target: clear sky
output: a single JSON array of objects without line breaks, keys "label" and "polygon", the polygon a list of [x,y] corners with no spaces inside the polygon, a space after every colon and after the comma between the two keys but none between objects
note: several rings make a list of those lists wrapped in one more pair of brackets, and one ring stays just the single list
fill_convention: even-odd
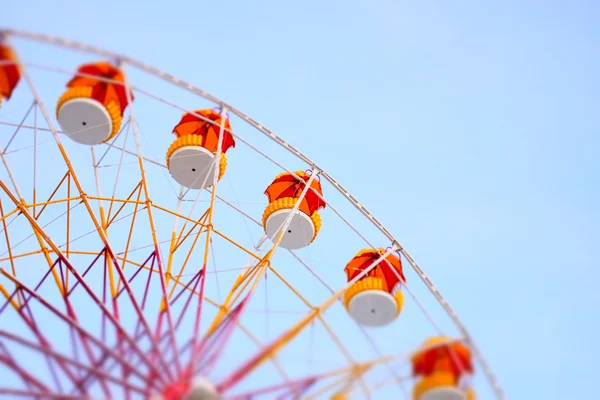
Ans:
[{"label": "clear sky", "polygon": [[600,6],[594,1],[456,1],[346,0],[290,2],[282,1],[104,1],[100,2],[24,0],[7,2],[1,6],[0,25],[72,38],[124,53],[190,81],[240,108],[299,147],[351,190],[398,237],[435,282],[474,335],[506,391],[509,400],[593,398],[600,350],[594,340],[600,317],[598,242],[600,235],[600,113],[600,55]]}]

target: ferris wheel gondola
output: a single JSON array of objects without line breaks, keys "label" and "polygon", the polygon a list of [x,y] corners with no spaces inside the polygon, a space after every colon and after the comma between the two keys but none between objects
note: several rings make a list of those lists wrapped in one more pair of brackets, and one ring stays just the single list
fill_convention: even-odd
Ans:
[{"label": "ferris wheel gondola", "polygon": [[124,85],[125,81],[124,75],[119,68],[107,62],[96,62],[83,65],[78,68],[77,73],[67,84],[67,89],[58,100],[56,107],[57,119],[68,137],[78,143],[88,145],[95,145],[107,142],[116,136],[121,126],[124,112],[133,97],[132,93],[128,95]]}]

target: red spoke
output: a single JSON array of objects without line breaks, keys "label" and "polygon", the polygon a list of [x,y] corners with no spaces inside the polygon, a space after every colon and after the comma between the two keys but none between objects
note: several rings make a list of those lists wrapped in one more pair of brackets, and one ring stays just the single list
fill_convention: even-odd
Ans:
[{"label": "red spoke", "polygon": [[[166,316],[167,322],[167,330],[171,344],[172,344],[173,351],[177,356],[177,343],[174,326],[169,303],[168,300],[167,288],[165,280],[164,270],[160,250],[157,243],[155,246],[155,259],[159,273],[159,281],[161,286],[163,298],[165,306],[164,310],[161,311],[155,331],[154,340],[157,349],[159,349],[158,341],[161,334],[162,322],[162,318]],[[181,364],[179,357],[175,357],[174,362],[177,371],[181,372]],[[163,356],[162,352],[158,353]]]},{"label": "red spoke", "polygon": [[0,355],[0,363],[4,363],[6,365],[19,375],[23,381],[29,384],[36,386],[42,390],[49,390],[48,387],[34,377],[30,374],[23,368],[18,365],[12,358],[5,355]]},{"label": "red spoke", "polygon": [[195,365],[200,367],[197,373],[208,375],[224,350],[235,328],[244,309],[252,296],[251,291],[242,301],[238,303],[234,309],[224,318],[213,332],[201,342],[196,349],[192,349],[192,353],[196,355],[192,357],[192,361],[197,358],[197,362]]},{"label": "red spoke", "polygon": [[[26,324],[42,345],[48,348],[52,348],[50,341],[41,331],[38,327],[33,313],[29,306],[29,302],[33,296],[25,294],[22,295],[23,303],[17,312],[25,324]],[[45,357],[48,366],[53,379],[58,389],[62,392],[62,386],[58,376],[54,365],[48,357]],[[55,360],[61,370],[65,373],[72,383],[76,384],[76,378],[72,371],[60,360]],[[36,293],[49,275],[52,269],[56,267],[57,261],[56,261],[36,286],[35,289]],[[19,292],[23,291],[24,287],[15,279],[14,283],[15,283],[17,287],[12,294],[9,299],[10,300]],[[76,385],[76,386],[82,393],[86,393],[85,389]],[[0,269],[0,272],[4,273],[4,269]]]},{"label": "red spoke", "polygon": [[[183,320],[185,314],[189,305],[190,304],[198,284],[204,275],[203,270],[199,270],[190,280],[184,287],[182,287],[178,294],[172,299],[170,304],[174,305],[180,297],[188,290],[188,297],[184,306],[176,323],[176,329],[178,328]],[[190,290],[190,286],[195,280],[194,286]]]},{"label": "red spoke", "polygon": [[[138,268],[129,280],[130,284],[132,282],[141,270],[143,270],[150,260],[152,260],[151,269],[154,262],[154,252],[152,252],[142,264]],[[133,356],[135,350],[131,348],[127,351],[122,347],[123,341],[119,340],[119,333],[117,333],[120,353],[120,359],[124,359],[128,356]],[[97,369],[101,367],[110,359],[108,352],[103,352],[99,360],[94,364]],[[138,319],[133,339],[137,343],[146,334],[139,335],[138,331],[141,326],[140,322]],[[88,385],[94,381],[94,377],[89,374],[82,379],[82,382]],[[123,368],[123,374],[124,376],[129,374],[132,367],[121,363],[121,367]],[[148,276],[148,281],[145,289],[148,290],[149,282],[152,274],[149,271]],[[115,301],[117,300],[124,290],[123,288],[116,294]],[[113,367],[119,365],[118,362],[111,365],[111,367],[107,368],[107,371],[111,371]],[[145,307],[146,297],[145,295],[142,304],[142,311]]]},{"label": "red spoke", "polygon": [[[100,258],[100,257],[105,256],[106,252],[106,248],[103,248],[96,256],[94,259],[88,266],[81,275],[81,278],[84,278]],[[79,280],[69,289],[68,293],[67,291],[67,296],[70,296],[80,283]]]},{"label": "red spoke", "polygon": [[81,400],[81,396],[69,395],[47,391],[42,392],[38,391],[23,390],[8,388],[0,388],[0,395],[8,395],[12,397],[24,397],[28,399],[43,399],[54,400],[52,399],[61,400]]},{"label": "red spoke", "polygon": [[[74,366],[83,371],[88,371],[105,379],[123,386],[140,393],[147,393],[147,389],[136,387],[118,378],[111,375],[107,372],[87,365],[65,355],[59,353],[51,349],[27,340],[6,331],[0,329],[0,336],[4,337],[10,340],[37,351],[55,359],[63,361]],[[142,374],[136,371],[134,371],[138,377],[143,378]]]},{"label": "red spoke", "polygon": [[[38,294],[32,290],[26,285],[21,282],[16,278],[7,273],[4,269],[0,269],[0,272],[20,286],[20,290],[24,290],[32,297],[54,314],[62,320],[73,327],[77,332],[81,333],[93,343],[102,349],[116,359],[122,362],[117,354],[99,339],[91,334],[71,318],[63,313]],[[143,352],[139,349],[135,343],[135,341],[125,334],[123,337],[135,346],[136,352],[141,359],[149,368],[154,369],[155,367],[148,360]],[[164,382],[164,378],[157,372],[156,377]],[[119,324],[115,324],[116,328],[123,331],[123,329]],[[82,285],[87,286],[82,281]],[[48,346],[50,344],[46,341],[45,341]]]},{"label": "red spoke", "polygon": [[[202,311],[204,295],[204,290],[206,279],[202,279],[200,283],[200,288],[198,302],[198,307],[196,313],[193,334],[191,342],[191,350],[192,348],[191,357],[189,363],[186,369],[186,374],[191,374],[194,370],[194,365],[197,365],[197,360],[194,359],[199,356],[194,353],[193,349],[197,346],[197,343],[200,337],[200,326]],[[201,272],[202,276],[206,277],[207,263],[204,263]],[[190,294],[190,300],[194,291],[193,289]]]},{"label": "red spoke", "polygon": [[[7,347],[3,344],[5,343],[0,342],[0,348],[6,357],[7,357],[14,362],[16,362],[14,358],[11,354]],[[25,383],[28,389],[32,389],[32,386],[34,386],[31,382],[27,381]]]}]

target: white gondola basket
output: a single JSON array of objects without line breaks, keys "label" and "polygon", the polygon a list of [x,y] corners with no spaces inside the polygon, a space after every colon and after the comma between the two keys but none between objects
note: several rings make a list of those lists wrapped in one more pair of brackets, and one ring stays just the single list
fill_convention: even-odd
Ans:
[{"label": "white gondola basket", "polygon": [[[310,216],[304,212],[299,210],[293,211],[294,207],[298,199],[294,198],[281,198],[270,203],[265,210],[263,214],[263,226],[266,235],[271,241],[275,242],[282,235],[279,246],[286,249],[299,249],[307,246],[312,243],[318,234],[321,224],[321,219],[319,213],[315,212]],[[283,230],[285,222],[288,217],[290,217],[289,225]]]}]

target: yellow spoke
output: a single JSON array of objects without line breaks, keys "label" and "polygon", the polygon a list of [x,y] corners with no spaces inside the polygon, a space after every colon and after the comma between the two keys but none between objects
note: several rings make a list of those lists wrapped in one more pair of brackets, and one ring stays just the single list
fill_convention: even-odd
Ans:
[{"label": "yellow spoke", "polygon": [[0,217],[0,220],[4,222],[7,218],[19,212],[19,208],[17,207],[16,207],[8,213]]},{"label": "yellow spoke", "polygon": [[[8,232],[8,226],[4,218],[2,220],[4,233],[7,246],[7,249],[11,266],[12,273],[16,276],[16,268],[12,251],[12,248]],[[4,211],[2,201],[0,198],[0,214],[4,217]],[[22,301],[20,292],[17,292],[17,298],[18,304],[21,305]]]},{"label": "yellow spoke", "polygon": [[[135,204],[131,222],[127,238],[125,249],[122,260],[121,268],[124,270],[126,264],[128,259],[127,258],[130,248],[131,243],[133,236],[133,231],[137,216],[139,208],[142,203],[139,201],[141,196],[141,186],[139,183],[131,194],[137,190],[137,198]],[[122,278],[119,279],[117,286],[117,293],[119,293],[122,282]],[[119,210],[115,215],[115,217],[121,211]]]},{"label": "yellow spoke", "polygon": [[263,362],[277,353],[286,345],[290,342],[314,320],[339,299],[346,289],[352,284],[363,277],[379,264],[393,249],[391,249],[382,255],[373,263],[359,274],[351,281],[327,299],[319,306],[312,309],[309,313],[282,335],[264,349],[253,362],[251,367],[245,372],[247,374],[259,367]]},{"label": "yellow spoke", "polygon": [[[13,203],[19,208],[21,212],[28,220],[38,241],[41,250],[44,255],[49,268],[51,268],[53,277],[61,295],[65,295],[65,290],[62,284],[56,268],[53,268],[54,263],[50,257],[48,248],[44,242],[45,239],[48,244],[49,239],[45,234],[34,218],[29,212],[24,200],[19,201],[4,183],[4,182],[0,180],[0,186],[4,192],[8,195]],[[51,246],[54,251],[59,252],[57,245],[52,244]]]},{"label": "yellow spoke", "polygon": [[177,236],[173,247],[175,252],[192,233],[196,228],[199,228],[199,234],[203,229],[207,229],[207,224],[206,226],[205,222],[211,209],[207,209],[203,215],[198,219],[198,223],[191,227],[188,232],[184,236],[183,232],[185,228],[187,221],[184,224],[184,226],[180,232],[179,236]]},{"label": "yellow spoke", "polygon": [[[107,220],[109,221],[107,225],[110,225],[115,220],[118,215],[129,202],[135,193],[137,192],[139,193],[141,189],[141,183],[140,181],[126,198],[125,201],[118,201],[122,203],[115,213],[115,215],[111,218],[113,206],[116,200],[113,197],[110,201],[109,212],[108,210]],[[135,203],[137,206],[139,203],[139,194],[138,198]]]},{"label": "yellow spoke", "polygon": [[[66,222],[66,247],[65,251],[66,257],[69,257],[70,245],[71,221],[71,177],[72,176],[68,175],[67,184],[67,206],[66,204],[67,209]],[[66,291],[69,287],[70,270],[66,267],[65,276],[65,281]],[[34,212],[35,214],[35,207]]]},{"label": "yellow spoke", "polygon": [[[183,263],[176,278],[176,281],[179,282],[189,261],[202,232],[202,229],[199,229],[195,237]],[[175,252],[171,252],[169,261],[171,261],[167,270],[167,283],[171,277],[170,273],[172,261],[172,254]],[[174,293],[176,288],[175,284],[171,289],[168,298],[170,300]],[[201,278],[204,279],[204,277]]]},{"label": "yellow spoke", "polygon": [[11,298],[11,295],[7,290],[1,283],[0,285],[0,293],[2,293],[4,297],[8,300],[15,310],[18,312],[21,308],[20,303],[22,302],[17,303],[14,298]]},{"label": "yellow spoke", "polygon": [[12,259],[16,259],[25,257],[33,255],[42,253],[44,251],[41,249],[37,250],[24,253],[9,255],[9,257],[6,257],[0,258],[0,262],[10,261]]},{"label": "yellow spoke", "polygon": [[42,209],[41,209],[37,215],[33,216],[37,219],[45,209],[48,204],[52,204],[51,201],[62,185],[66,179],[69,174],[68,170],[63,176],[53,191],[48,198],[48,199],[45,203],[39,203],[35,205],[43,205]]}]

